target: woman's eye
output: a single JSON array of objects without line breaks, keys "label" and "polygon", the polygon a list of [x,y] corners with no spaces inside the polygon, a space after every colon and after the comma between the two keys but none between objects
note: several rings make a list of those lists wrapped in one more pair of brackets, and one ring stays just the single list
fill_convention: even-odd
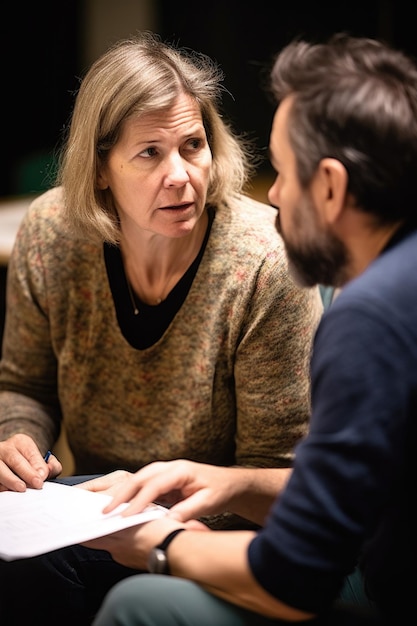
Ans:
[{"label": "woman's eye", "polygon": [[190,149],[195,150],[199,149],[202,145],[202,140],[198,138],[192,138],[194,139],[190,139],[187,144]]},{"label": "woman's eye", "polygon": [[143,157],[147,158],[155,156],[157,153],[156,149],[153,147],[149,147],[139,153],[140,156]]}]

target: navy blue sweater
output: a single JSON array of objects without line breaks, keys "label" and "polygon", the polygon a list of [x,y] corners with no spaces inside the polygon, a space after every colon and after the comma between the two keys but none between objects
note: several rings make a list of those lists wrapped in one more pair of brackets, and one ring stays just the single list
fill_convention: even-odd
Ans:
[{"label": "navy blue sweater", "polygon": [[311,369],[312,379],[312,416],[310,433],[297,447],[293,473],[283,496],[275,502],[265,527],[252,542],[249,548],[250,567],[259,583],[275,597],[297,608],[314,612],[324,611],[335,599],[346,576],[359,560],[363,568],[369,596],[379,604],[386,616],[394,615],[398,625],[414,604],[417,563],[416,537],[417,527],[413,504],[417,491],[417,444],[416,433],[417,411],[417,231],[398,233],[383,252],[361,275],[346,286],[323,317],[315,338]]}]

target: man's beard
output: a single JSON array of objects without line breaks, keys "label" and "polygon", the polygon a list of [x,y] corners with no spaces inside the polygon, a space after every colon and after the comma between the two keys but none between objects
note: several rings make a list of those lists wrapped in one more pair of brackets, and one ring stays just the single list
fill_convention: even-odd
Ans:
[{"label": "man's beard", "polygon": [[327,286],[341,287],[347,280],[347,269],[349,257],[347,250],[343,243],[328,231],[320,231],[318,226],[315,230],[315,234],[303,243],[295,244],[287,240],[280,227],[279,215],[277,217],[276,226],[284,241],[290,271],[295,281],[302,286],[311,287],[319,284]]},{"label": "man's beard", "polygon": [[302,286],[311,287],[318,284],[328,286],[341,287],[346,281],[346,275],[345,271],[347,266],[348,256],[346,249],[342,242],[327,233],[326,235],[321,236],[321,241],[316,241],[301,245],[294,246],[292,243],[285,242],[286,250],[290,271],[295,280]]}]

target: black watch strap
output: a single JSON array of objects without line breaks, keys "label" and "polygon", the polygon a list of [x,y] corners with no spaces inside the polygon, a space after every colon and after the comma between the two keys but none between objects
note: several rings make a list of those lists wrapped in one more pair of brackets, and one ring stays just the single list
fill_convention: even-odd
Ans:
[{"label": "black watch strap", "polygon": [[181,532],[187,529],[183,528],[179,528],[170,532],[160,544],[156,546],[156,548],[165,552],[167,549],[172,540]]},{"label": "black watch strap", "polygon": [[151,550],[148,559],[148,569],[151,573],[169,575],[170,571],[169,565],[166,553],[167,548],[174,538],[186,528],[178,528],[168,534],[163,541]]}]

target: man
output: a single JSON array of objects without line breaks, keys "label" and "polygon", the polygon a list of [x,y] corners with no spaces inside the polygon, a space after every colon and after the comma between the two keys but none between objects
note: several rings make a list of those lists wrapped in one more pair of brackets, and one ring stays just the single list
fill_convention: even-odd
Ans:
[{"label": "man", "polygon": [[[294,466],[287,483],[277,484],[273,470],[215,467],[182,461],[152,464],[118,485],[120,473],[86,485],[98,491],[113,483],[114,505],[129,499],[131,512],[164,495],[178,500],[166,518],[88,543],[92,547],[108,549],[117,561],[135,568],[167,573],[173,576],[138,575],[119,584],[109,594],[93,625],[264,625],[287,619],[290,623],[312,619],[328,624],[405,624],[412,613],[417,569],[416,527],[413,501],[416,491],[417,354],[417,67],[408,57],[376,41],[337,35],[324,45],[293,41],[277,56],[271,74],[271,88],[277,103],[270,139],[271,162],[278,175],[269,193],[269,201],[280,209],[277,224],[283,237],[294,277],[305,286],[321,283],[343,288],[318,327],[312,358],[312,415],[310,432],[297,448]],[[227,509],[264,525],[260,531],[207,532],[189,519]],[[357,603],[348,589],[361,596]]]}]

